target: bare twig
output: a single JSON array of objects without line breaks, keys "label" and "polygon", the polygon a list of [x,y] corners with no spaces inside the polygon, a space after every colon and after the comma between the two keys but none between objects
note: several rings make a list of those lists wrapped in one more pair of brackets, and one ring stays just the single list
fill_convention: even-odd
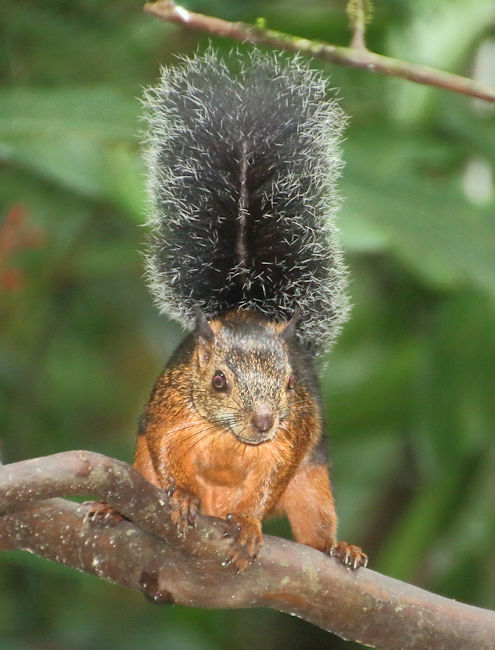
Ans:
[{"label": "bare twig", "polygon": [[[197,526],[183,539],[179,539],[170,521],[167,494],[147,483],[134,469],[123,463],[98,454],[74,451],[0,467],[0,512],[7,513],[0,517],[0,550],[22,549],[143,592],[152,601],[190,606],[232,608],[265,606],[294,614],[340,636],[383,648],[431,648],[453,650],[470,647],[485,650],[492,648],[495,635],[495,613],[455,602],[365,569],[351,573],[334,560],[306,546],[267,536],[261,553],[255,564],[241,575],[235,575],[231,568],[221,566],[230,542],[223,535],[229,529],[223,520],[200,516]],[[85,507],[61,499],[37,500],[60,494],[83,494],[105,500],[133,520],[110,528],[92,528],[84,520]]]},{"label": "bare twig", "polygon": [[366,25],[370,20],[372,8],[371,0],[348,0],[347,5],[347,11],[350,21],[353,34],[351,42],[351,48],[360,49],[366,49],[365,38],[365,33]]},{"label": "bare twig", "polygon": [[144,4],[144,10],[162,20],[179,24],[188,28],[259,45],[264,45],[300,53],[341,65],[364,69],[386,75],[407,79],[413,82],[435,86],[495,103],[495,88],[478,81],[457,75],[434,69],[430,67],[376,54],[363,47],[342,47],[323,42],[310,40],[268,29],[258,25],[251,25],[240,22],[229,22],[218,18],[191,12],[169,0],[159,0],[158,2]]}]

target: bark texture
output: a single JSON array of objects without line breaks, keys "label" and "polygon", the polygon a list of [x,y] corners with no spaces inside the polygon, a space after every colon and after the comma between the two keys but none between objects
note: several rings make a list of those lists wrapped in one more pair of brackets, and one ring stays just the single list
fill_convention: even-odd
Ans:
[{"label": "bark texture", "polygon": [[[366,569],[351,572],[331,558],[308,547],[265,535],[265,545],[254,565],[238,576],[230,566],[221,566],[230,546],[228,522],[200,515],[197,526],[182,540],[170,522],[168,496],[148,483],[130,466],[102,455],[84,451],[72,451],[0,467],[0,550],[21,549],[142,592],[153,602],[208,608],[268,607],[295,615],[344,638],[387,649],[406,648],[448,650],[472,648],[487,650],[495,648],[495,613],[456,602]],[[112,527],[94,528],[85,520],[86,506],[55,497],[78,494],[108,502],[130,519]]]}]

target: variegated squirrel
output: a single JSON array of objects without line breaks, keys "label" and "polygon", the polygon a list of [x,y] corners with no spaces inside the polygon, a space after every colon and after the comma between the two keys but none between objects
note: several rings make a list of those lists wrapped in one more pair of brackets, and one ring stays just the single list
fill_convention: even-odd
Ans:
[{"label": "variegated squirrel", "polygon": [[[368,559],[359,547],[336,541],[337,522],[322,431],[322,407],[315,361],[331,344],[347,315],[346,272],[337,240],[334,219],[339,200],[335,185],[341,165],[339,140],[346,119],[336,100],[329,99],[326,80],[299,59],[255,51],[247,57],[232,53],[228,65],[210,49],[206,53],[183,59],[179,64],[163,70],[160,85],[146,92],[148,186],[151,210],[151,232],[147,257],[149,282],[161,311],[193,330],[182,343],[153,387],[138,436],[134,467],[154,485],[171,491],[172,519],[185,535],[199,511],[229,520],[232,526],[232,545],[227,561],[241,571],[254,560],[262,544],[261,522],[269,514],[287,514],[295,539],[336,557],[351,569],[366,565]],[[92,508],[93,521],[108,515],[104,505]]]}]

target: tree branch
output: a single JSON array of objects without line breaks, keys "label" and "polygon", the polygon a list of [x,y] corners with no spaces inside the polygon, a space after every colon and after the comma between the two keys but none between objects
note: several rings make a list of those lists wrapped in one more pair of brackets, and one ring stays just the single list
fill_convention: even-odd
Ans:
[{"label": "tree branch", "polygon": [[[72,451],[0,467],[0,524],[0,550],[21,549],[140,591],[155,602],[210,608],[268,607],[296,615],[340,636],[384,648],[426,648],[452,650],[471,647],[481,650],[492,648],[495,635],[495,613],[455,602],[366,569],[351,572],[331,558],[306,546],[267,536],[261,553],[254,565],[240,575],[235,575],[231,567],[222,567],[230,542],[224,535],[229,529],[225,521],[201,515],[186,539],[180,539],[169,521],[169,507],[166,493],[153,487],[132,468],[124,463],[90,452]],[[38,500],[61,494],[91,496],[106,501],[131,519],[114,527],[94,528],[85,521],[85,507],[62,499]]]},{"label": "tree branch", "polygon": [[431,85],[492,102],[495,102],[495,88],[478,81],[418,64],[408,62],[374,53],[364,47],[364,39],[359,47],[343,47],[319,41],[313,41],[262,27],[239,22],[229,22],[218,18],[191,12],[169,0],[158,0],[158,2],[144,4],[144,11],[162,20],[175,23],[192,29],[259,45],[265,45],[303,54],[341,65],[364,69],[382,74],[406,79],[421,84]]}]

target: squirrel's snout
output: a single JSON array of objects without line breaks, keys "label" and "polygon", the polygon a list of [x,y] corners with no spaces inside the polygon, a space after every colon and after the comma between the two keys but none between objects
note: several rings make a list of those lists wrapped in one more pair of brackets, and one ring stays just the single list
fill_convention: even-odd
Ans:
[{"label": "squirrel's snout", "polygon": [[274,422],[274,415],[272,409],[267,403],[263,403],[258,405],[256,409],[250,418],[251,424],[256,431],[260,433],[265,433],[269,431],[273,426]]}]

